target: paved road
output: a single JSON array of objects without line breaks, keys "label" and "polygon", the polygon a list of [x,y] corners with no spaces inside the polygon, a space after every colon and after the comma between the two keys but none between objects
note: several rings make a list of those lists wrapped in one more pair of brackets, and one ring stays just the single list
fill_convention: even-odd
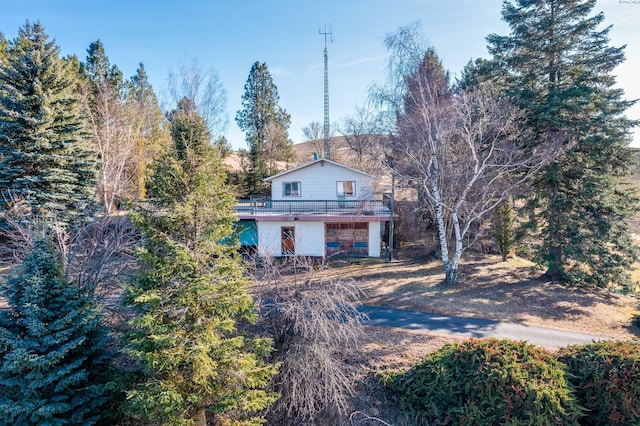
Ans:
[{"label": "paved road", "polygon": [[368,315],[369,320],[365,321],[365,325],[394,327],[412,330],[416,330],[434,333],[477,338],[487,337],[506,338],[516,340],[526,340],[533,344],[549,348],[554,348],[569,345],[590,343],[594,340],[615,340],[611,337],[561,330],[481,319],[446,316],[442,315],[368,306],[363,306],[358,310]]}]

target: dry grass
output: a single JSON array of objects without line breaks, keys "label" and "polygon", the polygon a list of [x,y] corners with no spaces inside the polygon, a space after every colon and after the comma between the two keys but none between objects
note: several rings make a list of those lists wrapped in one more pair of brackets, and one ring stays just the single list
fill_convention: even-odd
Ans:
[{"label": "dry grass", "polygon": [[[638,338],[640,331],[631,325],[632,316],[640,314],[638,297],[616,294],[605,290],[576,288],[540,280],[541,271],[534,269],[533,264],[522,259],[511,259],[507,262],[501,262],[500,256],[468,254],[461,265],[460,284],[454,288],[441,285],[443,276],[439,262],[422,254],[423,250],[420,246],[408,246],[398,250],[396,259],[391,264],[379,259],[364,259],[352,262],[338,261],[326,273],[345,279],[353,279],[364,293],[364,304],[452,315],[483,318],[607,335],[623,339]],[[320,424],[343,424],[376,425],[383,424],[374,420],[364,420],[368,416],[377,417],[395,426],[411,424],[410,420],[404,419],[389,400],[378,382],[378,373],[385,370],[407,367],[445,344],[462,340],[458,337],[438,335],[389,328],[367,327],[359,345],[358,355],[345,355],[344,361],[358,370],[358,394],[349,402],[350,410],[357,413],[351,421],[343,415]],[[8,274],[10,268],[3,265],[0,275]]]},{"label": "dry grass", "polygon": [[[461,316],[484,318],[608,335],[622,339],[633,339],[640,335],[639,330],[631,325],[632,316],[639,313],[638,297],[615,294],[605,290],[576,288],[540,280],[541,271],[534,269],[534,265],[524,259],[512,259],[503,263],[499,256],[483,255],[467,256],[462,265],[459,286],[452,288],[440,284],[443,277],[440,262],[420,255],[421,248],[414,246],[401,249],[398,253],[398,259],[391,263],[368,259],[351,263],[340,262],[327,272],[357,281],[365,294],[364,304]],[[379,372],[391,369],[407,368],[445,344],[463,340],[458,337],[438,335],[397,329],[368,327],[361,342],[359,358],[347,360],[360,370],[360,382],[358,396],[352,400],[351,407],[355,414],[350,422],[345,419],[341,424],[376,425],[385,424],[367,418],[374,417],[396,426],[413,424],[395,406],[379,384]]]},{"label": "dry grass", "polygon": [[613,293],[602,289],[586,289],[540,280],[541,271],[534,269],[534,264],[522,259],[512,259],[503,263],[499,256],[471,254],[462,260],[459,286],[447,287],[441,283],[443,276],[440,262],[416,255],[420,249],[414,246],[400,251],[398,259],[390,264],[379,260],[372,261],[366,260],[359,264],[339,267],[330,272],[358,281],[366,296],[363,304],[451,315],[481,318],[605,335],[622,339],[632,339],[640,335],[640,330],[631,325],[632,316],[640,314],[638,297]]},{"label": "dry grass", "polygon": [[351,401],[352,416],[349,422],[345,417],[342,422],[331,424],[372,425],[380,426],[384,424],[373,419],[367,420],[368,417],[374,417],[396,426],[412,424],[395,406],[380,384],[379,375],[384,370],[405,368],[415,364],[427,354],[441,347],[445,344],[463,340],[459,337],[437,335],[405,330],[374,327],[366,327],[357,359],[352,358],[347,361],[359,370],[358,384],[358,393]]}]

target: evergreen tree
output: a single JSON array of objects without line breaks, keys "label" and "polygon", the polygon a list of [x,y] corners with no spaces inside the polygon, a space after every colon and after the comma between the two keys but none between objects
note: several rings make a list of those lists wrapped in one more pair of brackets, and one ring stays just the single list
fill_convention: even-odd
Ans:
[{"label": "evergreen tree", "polygon": [[134,120],[137,138],[137,150],[135,169],[135,177],[138,199],[144,199],[146,195],[146,181],[149,170],[148,166],[165,152],[170,142],[168,133],[164,126],[165,120],[157,98],[149,81],[144,65],[141,63],[135,74],[131,79],[131,90],[129,100]]},{"label": "evergreen tree", "polygon": [[105,389],[107,358],[104,349],[106,334],[95,306],[88,297],[82,295],[76,286],[66,281],[61,256],[47,237],[39,237],[34,241],[33,251],[26,257],[22,266],[2,287],[2,297],[7,299],[8,307],[0,311],[0,413],[0,425],[92,425],[99,419],[100,409],[105,401]]},{"label": "evergreen tree", "polygon": [[495,209],[492,215],[490,235],[495,241],[501,253],[503,261],[507,261],[508,256],[514,247],[515,241],[515,216],[512,204],[509,200],[505,200]]},{"label": "evergreen tree", "polygon": [[494,67],[492,61],[481,58],[477,58],[474,60],[470,60],[465,66],[456,82],[456,88],[458,91],[463,90],[472,90],[477,87],[482,83],[490,82],[496,87],[500,87],[504,85],[500,83],[499,70]]},{"label": "evergreen tree", "polygon": [[292,157],[292,143],[288,136],[288,130],[290,123],[290,115],[278,105],[279,99],[277,88],[265,63],[255,62],[252,67],[244,87],[245,91],[242,98],[242,109],[237,112],[235,120],[240,128],[245,131],[246,141],[249,147],[248,156],[249,163],[247,173],[247,189],[249,193],[266,193],[268,188],[263,184],[262,180],[278,171],[275,161],[289,161]]},{"label": "evergreen tree", "polygon": [[276,398],[262,389],[275,372],[275,367],[265,364],[263,360],[271,350],[270,341],[239,335],[236,329],[237,321],[254,319],[252,298],[248,292],[248,283],[231,237],[235,219],[233,194],[225,183],[225,172],[218,150],[212,147],[205,121],[200,117],[193,102],[185,97],[169,115],[173,147],[156,165],[149,187],[149,194],[153,209],[139,211],[133,216],[143,232],[145,244],[140,253],[142,268],[127,290],[126,301],[137,313],[127,338],[127,350],[143,369],[145,378],[128,394],[129,408],[133,415],[153,424],[206,424],[207,411],[211,411],[217,420],[234,419],[240,424],[256,424],[252,413],[267,406]]},{"label": "evergreen tree", "polygon": [[122,73],[116,65],[111,65],[109,60],[105,52],[104,46],[99,39],[88,46],[87,53],[87,59],[85,64],[83,64],[83,71],[88,77],[92,84],[94,91],[96,91],[102,86],[107,85],[113,88],[122,95],[125,85]]},{"label": "evergreen tree", "polygon": [[8,53],[8,42],[4,36],[2,32],[0,32],[0,64],[1,66],[3,62]]},{"label": "evergreen tree", "polygon": [[628,280],[627,270],[636,257],[636,249],[631,239],[628,227],[630,217],[636,210],[637,197],[623,181],[635,165],[627,148],[630,128],[635,124],[622,115],[632,103],[623,99],[623,91],[615,87],[614,68],[624,60],[623,47],[610,47],[608,36],[610,27],[600,28],[604,20],[603,13],[591,14],[597,0],[510,0],[503,4],[502,16],[512,30],[508,36],[491,35],[487,38],[492,56],[492,79],[502,84],[507,95],[513,98],[527,113],[527,125],[534,134],[533,145],[552,139],[562,139],[570,148],[567,153],[545,169],[536,183],[535,196],[530,198],[532,211],[539,211],[538,224],[543,242],[538,259],[547,266],[547,274],[552,279],[588,285],[606,286],[612,284],[625,284]]},{"label": "evergreen tree", "polygon": [[46,216],[56,216],[67,222],[94,201],[96,156],[87,146],[88,136],[85,120],[79,110],[78,84],[77,77],[69,63],[61,59],[55,42],[50,40],[41,24],[28,22],[19,31],[19,36],[10,43],[7,57],[0,67],[0,191],[5,197],[9,191],[14,198],[21,199],[29,203],[34,212]]}]

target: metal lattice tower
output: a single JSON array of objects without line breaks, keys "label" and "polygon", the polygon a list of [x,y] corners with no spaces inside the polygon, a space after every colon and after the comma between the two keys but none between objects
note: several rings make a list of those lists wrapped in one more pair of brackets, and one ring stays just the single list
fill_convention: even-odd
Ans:
[{"label": "metal lattice tower", "polygon": [[329,109],[329,97],[328,74],[328,60],[327,39],[327,35],[331,36],[330,40],[332,41],[332,36],[331,25],[328,32],[325,24],[325,31],[323,32],[319,30],[320,35],[324,35],[325,42],[324,53],[324,130],[323,134],[324,138],[324,159],[330,159],[330,132]]}]

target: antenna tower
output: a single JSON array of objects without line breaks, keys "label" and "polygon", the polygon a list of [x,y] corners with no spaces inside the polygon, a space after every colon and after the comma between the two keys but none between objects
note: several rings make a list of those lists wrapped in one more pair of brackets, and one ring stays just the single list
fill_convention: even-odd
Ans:
[{"label": "antenna tower", "polygon": [[325,29],[323,33],[320,29],[319,34],[324,36],[325,43],[324,52],[324,133],[324,159],[330,159],[330,135],[329,112],[329,97],[328,74],[328,61],[327,40],[327,36],[330,36],[330,40],[332,43],[332,35],[331,24],[328,32],[325,24]]}]

